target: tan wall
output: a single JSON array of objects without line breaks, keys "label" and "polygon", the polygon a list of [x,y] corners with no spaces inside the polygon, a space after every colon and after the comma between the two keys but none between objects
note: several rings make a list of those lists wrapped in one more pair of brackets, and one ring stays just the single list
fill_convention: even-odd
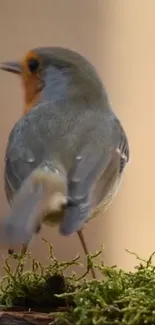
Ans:
[{"label": "tan wall", "polygon": [[[155,248],[155,206],[154,202],[155,184],[155,171],[154,167],[155,149],[154,141],[155,135],[155,54],[155,0],[148,0],[62,0],[26,0],[0,0],[0,61],[17,58],[33,47],[45,45],[63,45],[81,52],[95,64],[105,84],[115,110],[120,117],[128,134],[131,148],[131,162],[127,169],[119,192],[112,206],[104,216],[91,222],[84,231],[91,252],[98,249],[103,242],[105,245],[105,262],[115,264],[127,269],[132,268],[135,260],[125,252],[125,248],[135,251],[143,257],[147,257]],[[0,193],[1,201],[0,214],[3,215],[8,210],[3,188],[3,159],[8,134],[15,121],[20,117],[22,106],[22,93],[19,81],[15,76],[0,71],[0,107],[1,111],[0,128],[0,162],[1,166],[0,173]],[[78,251],[83,258],[82,250],[76,235],[68,238],[61,238],[56,230],[44,228],[41,234],[53,243],[56,256],[61,259],[73,258]],[[35,238],[30,246],[36,256],[46,261],[46,250],[40,238]]]}]

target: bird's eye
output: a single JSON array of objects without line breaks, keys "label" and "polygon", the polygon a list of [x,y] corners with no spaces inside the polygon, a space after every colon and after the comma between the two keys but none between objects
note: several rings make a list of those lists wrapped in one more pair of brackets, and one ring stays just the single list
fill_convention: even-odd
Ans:
[{"label": "bird's eye", "polygon": [[32,73],[37,72],[38,69],[40,65],[40,63],[36,58],[33,58],[29,59],[27,64],[30,72]]}]

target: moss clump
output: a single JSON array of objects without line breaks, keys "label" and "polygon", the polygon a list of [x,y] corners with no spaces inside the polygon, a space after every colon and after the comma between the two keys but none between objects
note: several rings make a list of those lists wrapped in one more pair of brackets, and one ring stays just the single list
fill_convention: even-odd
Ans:
[{"label": "moss clump", "polygon": [[[89,281],[84,280],[78,288],[73,292],[74,302],[76,307],[70,313],[62,315],[61,313],[54,324],[66,324],[70,325],[74,324],[79,325],[112,325],[116,324],[118,325],[122,324],[129,325],[142,325],[146,324],[151,325],[155,324],[155,266],[152,265],[152,261],[153,253],[148,261],[140,260],[138,256],[136,256],[140,261],[140,265],[135,267],[136,271],[134,272],[124,272],[123,270],[119,270],[115,267],[108,267],[103,264],[95,267],[100,269],[104,279],[100,281],[95,280]],[[68,294],[64,294],[61,296],[68,296]],[[62,323],[62,317],[64,318]]]},{"label": "moss clump", "polygon": [[[78,256],[70,262],[63,262],[61,263],[57,261],[53,254],[53,250],[51,245],[48,242],[49,251],[48,266],[43,267],[40,262],[35,260],[31,255],[32,254],[26,253],[24,256],[15,254],[11,255],[6,259],[4,261],[4,268],[6,275],[2,279],[0,285],[0,305],[8,308],[17,307],[22,308],[48,312],[56,308],[61,307],[66,307],[69,303],[74,306],[73,301],[70,297],[63,298],[65,297],[60,298],[56,297],[56,294],[67,293],[73,291],[74,289],[72,278],[65,278],[63,274],[65,269],[72,265],[78,265]],[[31,267],[30,271],[24,271],[26,259],[30,259]],[[10,261],[12,258],[16,263],[16,267],[14,272],[10,266]]]},{"label": "moss clump", "polygon": [[[155,324],[155,267],[152,263],[152,258],[154,254],[152,254],[148,261],[141,260],[138,256],[135,255],[139,261],[139,265],[135,268],[135,272],[125,272],[116,268],[116,266],[110,267],[101,262],[100,265],[95,265],[94,258],[102,252],[100,252],[93,256],[88,256],[88,269],[87,274],[92,264],[99,270],[103,276],[103,280],[96,280],[88,281],[84,274],[81,279],[77,279],[76,275],[67,278],[63,276],[64,269],[71,265],[79,264],[77,256],[73,261],[69,262],[59,263],[55,258],[53,254],[52,248],[49,244],[49,265],[43,268],[40,263],[36,261],[29,255],[27,256],[31,259],[32,265],[32,271],[23,272],[25,257],[13,256],[17,261],[17,267],[14,273],[11,271],[8,260],[5,260],[5,270],[7,274],[2,280],[1,285],[0,301],[2,305],[9,307],[19,305],[28,308],[39,308],[48,307],[48,312],[52,312],[55,307],[55,321],[51,325],[114,325],[142,325],[146,324],[151,325]],[[58,307],[63,307],[66,312],[60,312]]]}]

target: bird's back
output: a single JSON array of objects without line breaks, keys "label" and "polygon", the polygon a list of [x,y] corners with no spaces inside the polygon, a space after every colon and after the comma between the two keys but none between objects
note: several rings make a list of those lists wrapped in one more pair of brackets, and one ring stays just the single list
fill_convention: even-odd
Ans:
[{"label": "bird's back", "polygon": [[[39,165],[45,160],[57,158],[62,160],[66,168],[70,170],[75,158],[83,146],[89,147],[90,143],[93,149],[92,156],[99,147],[101,152],[104,150],[104,142],[106,137],[109,142],[114,141],[118,142],[119,139],[113,137],[113,130],[115,123],[115,117],[113,113],[107,109],[107,114],[104,113],[104,109],[98,105],[95,109],[85,109],[86,104],[84,101],[83,108],[80,101],[81,109],[80,113],[77,107],[78,103],[73,103],[74,107],[71,103],[66,103],[59,101],[59,103],[46,102],[40,104],[30,112],[19,120],[13,128],[9,137],[6,151],[5,162],[5,186],[7,198],[10,202],[14,192],[18,190],[23,180]],[[113,122],[113,123],[109,120],[108,113]],[[98,114],[98,110],[101,110],[100,114]],[[100,104],[102,107],[102,100]]]},{"label": "bird's back", "polygon": [[[89,151],[91,150],[92,158],[98,155],[98,159],[103,156],[104,150],[106,156],[106,148],[113,147],[119,147],[122,154],[120,166],[120,175],[125,165],[129,158],[129,149],[126,135],[119,121],[111,110],[107,107],[106,115],[104,107],[96,107],[96,110],[84,110],[80,113],[69,106],[64,109],[64,103],[57,105],[47,102],[42,110],[42,104],[22,118],[14,127],[9,138],[6,152],[5,167],[5,190],[8,201],[11,202],[14,194],[20,187],[24,179],[37,167],[47,160],[60,159],[68,170],[68,172],[71,170],[76,158],[81,151],[82,147]],[[103,203],[107,207],[106,200],[112,201],[113,193],[109,192],[102,204],[101,210],[103,211]],[[101,202],[103,200],[99,184],[96,190],[96,194],[100,189],[100,194],[97,201]],[[72,112],[68,115],[68,109]],[[97,113],[100,109],[100,114]]]}]

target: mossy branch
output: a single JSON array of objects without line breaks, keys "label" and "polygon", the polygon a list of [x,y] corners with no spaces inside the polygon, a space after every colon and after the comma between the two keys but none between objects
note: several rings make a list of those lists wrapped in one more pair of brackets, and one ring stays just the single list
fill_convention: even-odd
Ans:
[{"label": "mossy branch", "polygon": [[[26,309],[38,310],[46,308],[46,312],[51,313],[55,316],[52,325],[104,325],[142,325],[146,324],[150,325],[155,324],[155,267],[152,262],[155,252],[152,253],[148,260],[141,259],[136,253],[126,251],[135,256],[139,263],[135,268],[135,272],[125,272],[115,266],[106,266],[102,260],[99,264],[95,264],[95,258],[102,254],[103,248],[95,254],[87,256],[87,270],[79,279],[76,274],[65,278],[63,274],[65,269],[74,265],[81,265],[79,261],[79,256],[76,256],[72,261],[66,262],[59,262],[54,255],[52,246],[45,239],[49,252],[48,265],[43,267],[39,261],[37,261],[28,253],[24,256],[14,254],[4,260],[4,269],[6,274],[1,281],[0,304],[5,308],[20,306]],[[93,280],[89,281],[85,278],[92,266],[99,270],[103,276],[103,280]],[[31,263],[31,271],[24,271],[25,262],[28,258]],[[16,267],[13,272],[10,266],[10,259],[16,260]]]}]

